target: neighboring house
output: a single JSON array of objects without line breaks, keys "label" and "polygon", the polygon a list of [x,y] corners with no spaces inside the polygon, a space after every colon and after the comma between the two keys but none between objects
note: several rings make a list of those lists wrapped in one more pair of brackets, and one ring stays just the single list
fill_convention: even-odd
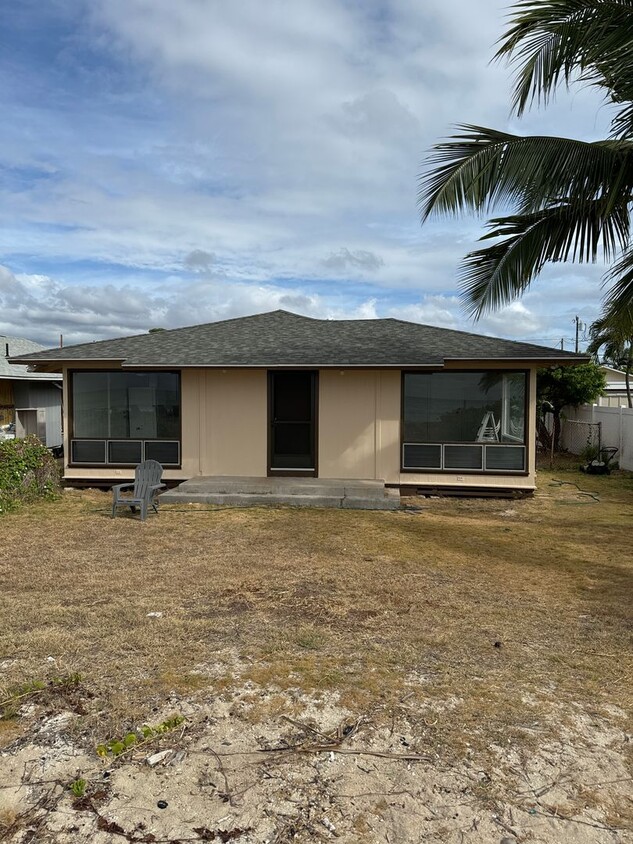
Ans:
[{"label": "neighboring house", "polygon": [[[606,386],[603,393],[596,402],[599,406],[608,407],[613,407],[628,406],[628,402],[626,390],[626,373],[622,371],[606,365],[600,366],[606,378]],[[633,387],[633,373],[631,376],[632,389]]]},{"label": "neighboring house", "polygon": [[36,434],[48,447],[60,447],[62,443],[62,378],[57,374],[29,371],[26,365],[21,365],[8,361],[12,357],[17,357],[42,350],[43,346],[26,339],[0,335],[0,436],[7,434],[8,425],[18,438],[30,434]]},{"label": "neighboring house", "polygon": [[70,481],[105,484],[133,476],[133,466],[146,457],[162,462],[167,480],[182,480],[200,476],[312,476],[337,479],[382,479],[390,486],[469,491],[532,491],[535,483],[536,368],[584,361],[588,358],[549,348],[396,320],[318,320],[279,310],[255,316],[15,356],[14,361],[31,364],[41,372],[63,372],[65,419],[65,478]]}]

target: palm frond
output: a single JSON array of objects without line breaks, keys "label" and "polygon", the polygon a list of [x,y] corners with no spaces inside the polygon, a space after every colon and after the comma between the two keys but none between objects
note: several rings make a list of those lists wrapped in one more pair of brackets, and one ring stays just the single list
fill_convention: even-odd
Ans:
[{"label": "palm frond", "polygon": [[502,39],[495,58],[509,58],[518,68],[513,100],[513,108],[520,115],[534,102],[547,104],[559,84],[569,85],[573,78],[577,77],[605,89],[605,93],[614,103],[631,99],[627,91],[633,65],[631,46],[633,39],[633,0],[521,0],[513,6],[515,11],[510,28]]},{"label": "palm frond", "polygon": [[604,304],[611,314],[613,319],[618,319],[624,324],[633,323],[633,246],[629,246],[622,256],[610,269],[605,278],[605,286],[610,286]]},{"label": "palm frond", "polygon": [[619,110],[613,119],[611,125],[613,136],[623,138],[633,136],[633,89],[630,96],[630,101]]},{"label": "palm frond", "polygon": [[487,223],[490,230],[481,240],[504,238],[501,242],[466,255],[460,273],[460,284],[465,305],[470,316],[477,318],[508,303],[525,291],[547,262],[571,260],[582,262],[596,261],[599,255],[608,260],[628,242],[630,222],[626,202],[606,212],[603,198],[581,208],[571,202],[564,203],[532,213],[493,219]]},{"label": "palm frond", "polygon": [[453,214],[466,210],[489,213],[497,205],[513,205],[522,213],[537,211],[564,197],[573,197],[576,204],[591,203],[598,197],[609,195],[614,206],[633,196],[633,142],[625,140],[610,140],[591,143],[558,137],[515,135],[473,125],[460,125],[458,133],[434,147],[427,160],[427,169],[420,178],[418,198],[423,221],[432,213]]},{"label": "palm frond", "polygon": [[624,361],[629,361],[633,354],[633,305],[622,309],[607,304],[599,318],[592,323],[589,332],[589,341],[587,352],[597,357],[600,350],[602,349],[603,358],[615,362],[619,365]]}]

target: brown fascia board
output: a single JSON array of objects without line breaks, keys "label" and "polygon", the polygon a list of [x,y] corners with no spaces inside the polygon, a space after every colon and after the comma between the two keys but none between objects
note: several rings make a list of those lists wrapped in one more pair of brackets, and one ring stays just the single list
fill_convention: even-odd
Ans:
[{"label": "brown fascia board", "polygon": [[397,369],[420,368],[436,368],[442,364],[434,363],[423,364],[419,363],[405,364],[340,363],[334,364],[310,363],[264,364],[137,364],[123,364],[122,368],[145,369],[205,369],[228,370],[251,369],[274,370],[278,369],[287,370],[312,370],[317,369],[321,370],[330,369],[335,370],[346,369]]},{"label": "brown fascia board", "polygon": [[[63,374],[46,370],[34,370],[34,371],[19,375],[4,375],[0,374],[0,380],[5,381],[26,381],[44,383],[62,380],[62,375]],[[43,375],[48,376],[45,378],[33,378],[32,375]]]},{"label": "brown fascia board", "polygon": [[[389,369],[440,368],[444,365],[440,362],[428,363],[395,363],[391,364],[377,363],[321,363],[231,364],[182,364],[154,363],[150,364],[126,363],[126,359],[118,358],[41,359],[36,361],[19,358],[10,358],[8,362],[29,366],[50,365],[71,367],[75,364],[110,363],[119,363],[122,369],[216,369],[220,370],[239,369],[263,369],[267,370],[282,369]],[[522,357],[489,358],[475,357],[471,358],[457,357],[444,358],[444,363],[476,362],[481,361],[520,365],[526,363],[541,366],[573,365],[590,362],[591,357],[578,355],[571,358],[536,358]],[[40,373],[48,370],[36,369]]]},{"label": "brown fascia board", "polygon": [[337,369],[380,369],[391,370],[428,368],[433,369],[442,368],[446,363],[475,362],[479,361],[488,363],[493,362],[515,365],[519,367],[523,364],[528,363],[539,366],[570,365],[589,362],[592,358],[579,356],[574,358],[554,358],[550,359],[536,358],[480,358],[445,358],[443,363],[439,362],[429,363],[345,363],[318,363],[232,364],[145,364],[123,363],[121,368],[148,369],[214,369],[221,370],[244,369],[284,370],[301,369]]},{"label": "brown fascia board", "polygon": [[548,366],[574,365],[589,362],[593,359],[589,356],[577,355],[573,357],[555,358],[526,357],[516,358],[483,358],[479,357],[475,358],[444,358],[445,362],[453,362],[457,363],[461,362],[486,361],[498,360],[500,362],[507,362],[520,364],[526,362],[543,367]]},{"label": "brown fascia board", "polygon": [[93,362],[97,363],[104,362],[122,362],[126,359],[122,358],[79,358],[75,359],[59,358],[40,358],[36,359],[30,358],[10,357],[8,360],[10,364],[14,364],[30,366],[35,366],[47,364],[52,364],[61,366],[65,364],[69,365],[73,363],[82,362],[90,363]]}]

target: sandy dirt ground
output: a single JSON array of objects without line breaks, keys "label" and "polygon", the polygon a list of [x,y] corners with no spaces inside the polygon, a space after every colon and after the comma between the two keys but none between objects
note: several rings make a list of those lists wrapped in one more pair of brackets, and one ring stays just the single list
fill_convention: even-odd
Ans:
[{"label": "sandy dirt ground", "polygon": [[[358,842],[479,842],[485,844],[519,842],[597,844],[633,841],[633,833],[618,825],[618,807],[632,800],[631,775],[622,752],[632,737],[613,725],[624,720],[624,712],[613,711],[609,723],[577,709],[572,722],[528,757],[518,747],[501,743],[494,748],[499,763],[483,771],[468,756],[449,765],[414,738],[405,700],[387,724],[358,719],[338,703],[336,693],[309,695],[292,687],[282,692],[292,700],[297,717],[275,716],[253,720],[253,714],[281,693],[249,682],[215,696],[171,697],[168,708],[155,714],[156,723],[178,712],[186,720],[165,734],[114,758],[100,759],[79,740],[74,725],[80,716],[64,711],[52,715],[33,703],[23,706],[21,717],[31,721],[29,735],[0,754],[0,812],[5,840],[14,844],[41,842],[77,843],[232,841],[242,844],[323,841]],[[431,722],[441,709],[436,700],[423,716]],[[87,783],[79,797],[68,787],[79,778]],[[445,710],[459,709],[459,699],[445,702]]]}]

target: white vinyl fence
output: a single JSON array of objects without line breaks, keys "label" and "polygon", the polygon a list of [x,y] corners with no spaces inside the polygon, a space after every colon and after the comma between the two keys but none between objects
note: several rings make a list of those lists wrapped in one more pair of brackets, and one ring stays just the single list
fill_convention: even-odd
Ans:
[{"label": "white vinyl fence", "polygon": [[[602,447],[615,447],[619,449],[615,459],[619,464],[620,468],[633,471],[633,410],[626,407],[601,407],[597,405],[584,405],[578,408],[566,408],[564,415],[568,420],[590,423],[600,423],[600,438]],[[577,440],[571,430],[574,426],[566,425],[563,421],[562,432],[562,446],[573,453],[578,453]]]}]

